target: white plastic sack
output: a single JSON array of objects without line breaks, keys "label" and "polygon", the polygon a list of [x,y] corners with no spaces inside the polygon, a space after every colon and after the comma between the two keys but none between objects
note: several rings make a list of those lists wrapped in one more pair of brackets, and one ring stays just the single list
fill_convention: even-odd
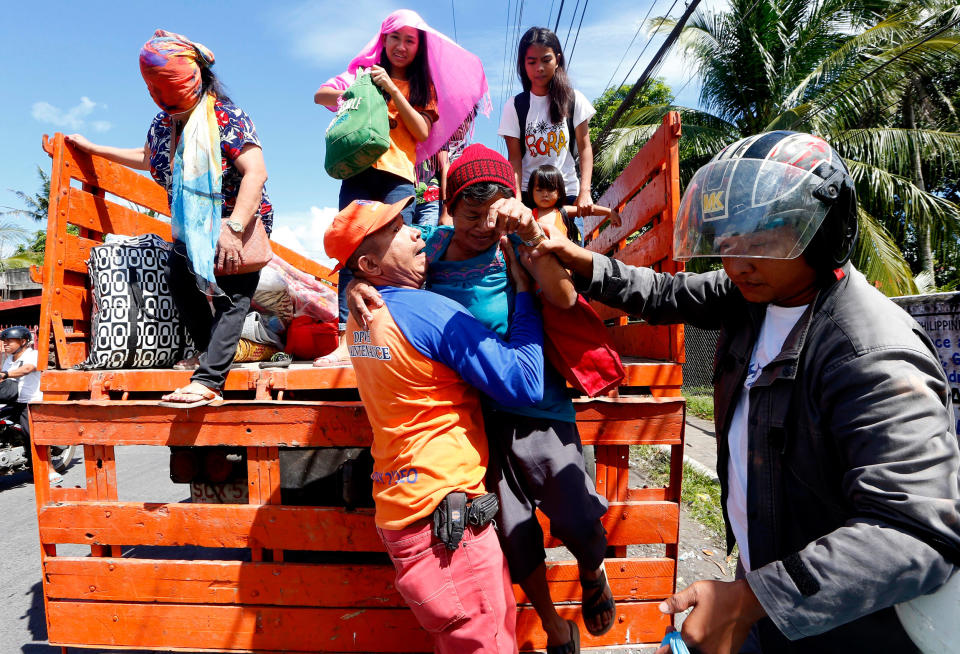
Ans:
[{"label": "white plastic sack", "polygon": [[921,596],[894,606],[897,614],[906,632],[924,654],[960,654],[960,572],[955,571],[949,580],[932,594]]}]

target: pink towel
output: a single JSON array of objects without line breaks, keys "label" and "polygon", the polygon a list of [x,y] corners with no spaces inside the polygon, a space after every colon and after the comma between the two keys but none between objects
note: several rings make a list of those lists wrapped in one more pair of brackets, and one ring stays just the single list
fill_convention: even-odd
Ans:
[{"label": "pink towel", "polygon": [[[491,103],[486,79],[480,59],[428,25],[415,11],[402,9],[392,13],[383,21],[380,31],[360,52],[350,63],[345,72],[328,80],[322,85],[344,91],[354,81],[358,67],[368,68],[377,63],[386,35],[403,27],[411,27],[425,31],[426,37],[429,69],[432,83],[436,91],[439,118],[433,125],[427,140],[417,144],[417,164],[435,154],[466,120],[472,120],[474,108],[488,117],[491,110]],[[329,110],[336,111],[337,106],[328,106]]]}]

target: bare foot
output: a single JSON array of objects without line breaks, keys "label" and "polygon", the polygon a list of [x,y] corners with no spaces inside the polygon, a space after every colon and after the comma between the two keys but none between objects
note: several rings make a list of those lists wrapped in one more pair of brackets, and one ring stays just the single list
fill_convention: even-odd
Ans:
[{"label": "bare foot", "polygon": [[350,362],[350,357],[346,342],[345,334],[341,334],[338,346],[335,350],[314,360],[313,365],[316,367],[332,367],[348,365]]}]

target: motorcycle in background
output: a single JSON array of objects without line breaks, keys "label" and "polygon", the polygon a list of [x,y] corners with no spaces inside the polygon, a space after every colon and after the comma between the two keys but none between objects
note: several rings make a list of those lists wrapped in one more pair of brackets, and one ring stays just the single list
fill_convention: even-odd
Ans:
[{"label": "motorcycle in background", "polygon": [[[6,419],[0,419],[0,475],[11,474],[31,468],[31,464],[28,439],[21,426]],[[75,446],[64,447],[50,446],[50,457],[51,465],[57,473],[62,473],[69,465],[73,458]]]}]

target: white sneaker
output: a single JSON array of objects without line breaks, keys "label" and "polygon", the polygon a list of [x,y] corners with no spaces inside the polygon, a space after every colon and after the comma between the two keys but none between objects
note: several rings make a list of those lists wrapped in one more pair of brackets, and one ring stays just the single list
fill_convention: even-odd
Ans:
[{"label": "white sneaker", "polygon": [[49,474],[49,483],[52,485],[58,485],[63,483],[64,479],[62,475],[54,470],[51,470]]}]

